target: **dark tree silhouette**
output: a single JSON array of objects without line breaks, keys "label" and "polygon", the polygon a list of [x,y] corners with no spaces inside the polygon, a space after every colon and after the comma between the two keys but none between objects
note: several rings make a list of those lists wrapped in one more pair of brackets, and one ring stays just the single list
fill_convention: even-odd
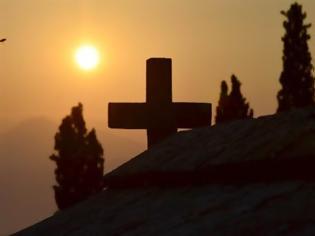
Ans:
[{"label": "dark tree silhouette", "polygon": [[216,123],[219,123],[224,121],[227,113],[226,109],[228,108],[227,101],[228,103],[228,86],[226,82],[227,81],[222,81],[221,84],[221,90],[220,97],[218,105],[216,109]]},{"label": "dark tree silhouette", "polygon": [[307,14],[302,11],[302,6],[297,3],[293,3],[288,11],[281,11],[281,14],[287,18],[283,24],[286,32],[282,39],[284,45],[282,61],[283,59],[283,70],[280,77],[280,82],[282,87],[277,96],[278,100],[278,107],[277,112],[285,111],[297,107],[302,107],[312,105],[314,105],[314,78],[312,74],[313,66],[311,60],[312,60],[307,41],[311,38],[307,31],[311,26],[311,24],[303,24]]},{"label": "dark tree silhouette", "polygon": [[221,92],[219,101],[218,105],[216,109],[216,123],[221,123],[234,120],[240,119],[253,118],[253,110],[249,108],[249,104],[246,103],[246,99],[242,96],[240,88],[241,84],[235,75],[232,75],[231,78],[232,88],[230,94],[228,94],[228,87],[226,82],[224,81],[221,82]]},{"label": "dark tree silhouette", "polygon": [[83,107],[80,102],[79,105],[72,108],[71,114],[63,119],[59,129],[55,136],[55,147],[56,153],[50,156],[50,159],[56,162],[57,167],[55,171],[56,181],[58,185],[54,185],[55,198],[57,205],[60,210],[64,209],[86,198],[91,195],[101,191],[103,186],[102,182],[104,167],[103,150],[101,144],[97,141],[95,130],[93,129],[89,132],[87,132],[82,112],[83,112]]}]

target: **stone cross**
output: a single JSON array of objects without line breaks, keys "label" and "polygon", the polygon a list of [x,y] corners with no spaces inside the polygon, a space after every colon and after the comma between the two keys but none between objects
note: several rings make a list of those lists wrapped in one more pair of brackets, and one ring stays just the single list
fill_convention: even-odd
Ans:
[{"label": "stone cross", "polygon": [[152,58],[147,60],[146,81],[146,103],[109,103],[108,110],[108,124],[110,128],[135,129],[147,129],[147,137],[148,147],[150,147],[154,144],[159,142],[170,135],[176,133],[178,128],[194,128],[204,126],[209,126],[211,123],[211,103],[172,103],[172,63],[171,59],[163,58]]}]

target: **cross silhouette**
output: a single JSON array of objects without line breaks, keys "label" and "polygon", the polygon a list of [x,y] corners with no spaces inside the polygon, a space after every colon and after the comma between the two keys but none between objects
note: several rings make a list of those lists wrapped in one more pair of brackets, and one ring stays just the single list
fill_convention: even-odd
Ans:
[{"label": "cross silhouette", "polygon": [[146,103],[109,103],[108,110],[108,124],[110,128],[137,129],[147,129],[148,148],[172,134],[177,132],[177,128],[194,128],[204,126],[209,126],[211,123],[211,103],[172,103],[172,63],[171,59],[163,58],[152,58],[147,60],[146,81]]}]

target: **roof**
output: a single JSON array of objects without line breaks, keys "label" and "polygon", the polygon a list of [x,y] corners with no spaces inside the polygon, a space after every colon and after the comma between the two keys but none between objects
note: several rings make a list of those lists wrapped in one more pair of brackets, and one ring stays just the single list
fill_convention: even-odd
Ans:
[{"label": "roof", "polygon": [[315,108],[307,108],[286,113],[235,122],[178,133],[131,160],[105,176],[106,189],[101,193],[18,233],[17,235],[258,235],[315,235],[315,193],[314,154]]},{"label": "roof", "polygon": [[255,163],[262,165],[260,161],[268,161],[272,163],[282,162],[282,159],[287,159],[285,163],[289,163],[288,159],[292,159],[304,157],[308,157],[312,158],[315,154],[315,112],[315,108],[308,108],[284,113],[280,114],[260,117],[256,119],[240,120],[228,123],[203,128],[180,132],[170,137],[161,143],[156,145],[132,159],[106,175],[105,180],[106,186],[110,186],[117,185],[117,182],[124,183],[136,176],[149,178],[150,175],[183,174],[208,172],[219,168],[223,165],[237,165]]},{"label": "roof", "polygon": [[166,189],[155,188],[125,189],[108,190],[72,208],[59,213],[48,219],[17,234],[23,236],[44,235],[48,236],[63,235],[128,235],[132,236],[145,235],[179,235],[183,236],[190,235],[315,235],[315,201],[314,194],[315,184],[298,182],[282,182],[270,184],[254,184],[237,186],[233,185],[215,185],[209,186]]}]

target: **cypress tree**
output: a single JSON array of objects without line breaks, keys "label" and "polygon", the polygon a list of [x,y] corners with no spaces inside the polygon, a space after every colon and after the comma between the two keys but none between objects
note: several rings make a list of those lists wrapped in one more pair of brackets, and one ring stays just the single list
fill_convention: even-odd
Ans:
[{"label": "cypress tree", "polygon": [[102,180],[104,168],[103,150],[101,144],[97,141],[95,130],[93,129],[89,132],[87,132],[82,112],[83,112],[83,107],[81,103],[77,106],[72,108],[71,114],[64,118],[55,137],[55,147],[56,153],[50,156],[50,159],[56,162],[57,167],[55,173],[57,185],[54,186],[55,198],[57,205],[60,210],[64,209],[76,203],[85,199],[91,195],[101,191],[103,187]]},{"label": "cypress tree", "polygon": [[216,119],[215,117],[216,123],[224,122],[227,117],[227,113],[228,103],[227,105],[228,99],[228,86],[226,82],[227,81],[222,81],[221,84],[221,89],[219,101],[218,105],[216,109]]},{"label": "cypress tree", "polygon": [[281,14],[287,17],[283,24],[285,30],[285,34],[282,39],[284,45],[283,52],[283,70],[279,78],[282,87],[277,96],[278,102],[278,107],[277,112],[285,111],[294,108],[314,105],[314,78],[312,74],[313,67],[311,55],[308,46],[308,40],[311,38],[307,31],[311,26],[311,24],[303,24],[306,17],[306,13],[302,11],[302,6],[297,3],[293,3],[288,11],[281,11]]},{"label": "cypress tree", "polygon": [[232,88],[230,94],[228,94],[228,87],[226,82],[224,81],[221,82],[221,93],[218,105],[216,110],[217,112],[215,120],[216,120],[216,123],[221,123],[234,120],[240,119],[253,118],[253,110],[249,108],[249,104],[247,103],[240,90],[241,84],[235,75],[231,75],[231,80]]}]

